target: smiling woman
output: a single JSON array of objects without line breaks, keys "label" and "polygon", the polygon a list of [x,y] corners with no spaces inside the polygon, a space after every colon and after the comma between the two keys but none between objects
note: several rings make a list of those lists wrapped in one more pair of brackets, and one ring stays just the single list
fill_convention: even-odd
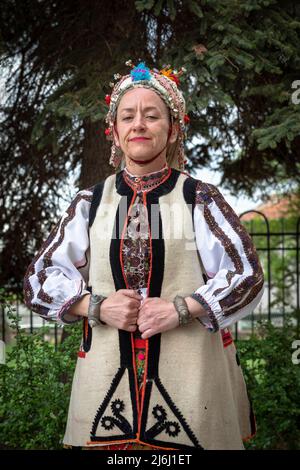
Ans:
[{"label": "smiling woman", "polygon": [[121,99],[117,112],[117,117],[114,127],[114,136],[116,146],[120,148],[125,156],[126,166],[130,168],[137,174],[143,174],[147,165],[147,172],[155,171],[163,167],[166,160],[166,153],[168,145],[176,142],[178,131],[177,126],[173,125],[171,121],[167,106],[159,96],[152,90],[143,88],[139,88],[128,91]]},{"label": "smiling woman", "polygon": [[72,387],[67,426],[63,442],[66,447],[88,449],[163,449],[167,450],[216,449],[243,449],[243,441],[255,434],[255,422],[240,364],[228,327],[251,313],[260,301],[263,291],[263,273],[257,254],[250,237],[232,209],[215,186],[190,177],[184,170],[185,101],[178,87],[180,72],[164,69],[160,71],[150,70],[142,62],[124,77],[119,76],[110,96],[105,97],[109,106],[107,134],[112,141],[111,163],[117,172],[89,189],[80,191],[29,267],[24,282],[25,302],[44,318],[66,325],[83,319],[83,333]]}]

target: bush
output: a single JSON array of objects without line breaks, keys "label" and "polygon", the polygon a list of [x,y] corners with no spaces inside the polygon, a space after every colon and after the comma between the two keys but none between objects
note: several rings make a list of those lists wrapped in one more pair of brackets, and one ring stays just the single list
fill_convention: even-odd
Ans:
[{"label": "bush", "polygon": [[[41,328],[38,333],[28,334],[18,328],[18,319],[9,307],[10,315],[17,331],[16,342],[7,354],[7,363],[0,366],[0,442],[2,447],[17,449],[62,449],[62,439],[64,434],[76,356],[82,332],[80,323],[68,328],[69,335],[56,351],[53,345],[42,338],[49,328]],[[256,436],[245,445],[249,449],[300,449],[300,365],[292,364],[292,342],[297,339],[297,334],[290,320],[287,320],[282,328],[275,328],[270,322],[261,322],[256,333],[250,339],[236,342],[241,362],[256,416],[258,430]]]},{"label": "bush", "polygon": [[300,449],[300,365],[292,363],[292,343],[298,336],[296,330],[293,326],[291,318],[287,318],[282,328],[275,327],[269,322],[260,322],[257,333],[248,340],[238,341],[237,346],[249,392],[253,404],[257,425],[257,433],[255,438],[246,443],[246,449]]},{"label": "bush", "polygon": [[44,340],[43,336],[49,332],[49,328],[42,328],[36,333],[28,334],[19,329],[18,319],[12,308],[7,306],[9,311],[8,315],[12,319],[13,327],[16,331],[16,342],[7,353],[6,364],[0,366],[0,441],[2,448],[19,449],[62,449],[62,439],[64,434],[71,388],[71,384],[76,360],[76,353],[80,344],[81,330],[81,324],[68,328],[71,333],[55,352],[55,346]]}]

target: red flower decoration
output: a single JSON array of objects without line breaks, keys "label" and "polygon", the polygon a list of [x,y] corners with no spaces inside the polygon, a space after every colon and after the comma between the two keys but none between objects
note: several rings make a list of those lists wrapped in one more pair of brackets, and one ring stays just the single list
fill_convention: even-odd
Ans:
[{"label": "red flower decoration", "polygon": [[110,105],[111,97],[110,95],[106,95],[105,97],[105,101],[108,106]]},{"label": "red flower decoration", "polygon": [[108,128],[106,129],[105,130],[105,135],[108,136],[111,134],[111,130],[112,129]]},{"label": "red flower decoration", "polygon": [[184,121],[187,125],[190,121],[190,119],[188,115],[186,113],[184,117]]},{"label": "red flower decoration", "polygon": [[169,78],[175,82],[178,87],[180,84],[179,78],[175,75],[174,74],[170,74],[169,77]]}]

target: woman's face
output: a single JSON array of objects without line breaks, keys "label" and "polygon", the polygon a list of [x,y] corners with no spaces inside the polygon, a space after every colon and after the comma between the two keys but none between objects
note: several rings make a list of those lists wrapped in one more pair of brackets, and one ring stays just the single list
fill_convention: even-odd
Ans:
[{"label": "woman's face", "polygon": [[154,91],[144,88],[136,88],[127,91],[121,99],[118,107],[114,135],[116,145],[121,147],[125,157],[129,156],[135,159],[146,161],[153,157],[164,149],[162,155],[166,156],[166,144],[176,142],[177,134],[174,127],[168,141],[169,130],[171,126],[168,109],[163,100]]}]

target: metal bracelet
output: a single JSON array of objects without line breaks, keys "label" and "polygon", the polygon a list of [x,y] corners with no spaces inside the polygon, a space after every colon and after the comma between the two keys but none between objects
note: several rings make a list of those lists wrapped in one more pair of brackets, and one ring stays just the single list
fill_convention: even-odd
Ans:
[{"label": "metal bracelet", "polygon": [[100,307],[102,303],[107,297],[103,296],[104,295],[91,294],[89,302],[88,313],[88,323],[91,328],[92,328],[101,324],[105,325],[105,323],[100,320]]},{"label": "metal bracelet", "polygon": [[184,326],[192,322],[193,321],[193,317],[189,311],[188,308],[187,304],[184,297],[177,295],[176,295],[173,301],[176,310],[178,314],[179,320],[179,326]]}]

